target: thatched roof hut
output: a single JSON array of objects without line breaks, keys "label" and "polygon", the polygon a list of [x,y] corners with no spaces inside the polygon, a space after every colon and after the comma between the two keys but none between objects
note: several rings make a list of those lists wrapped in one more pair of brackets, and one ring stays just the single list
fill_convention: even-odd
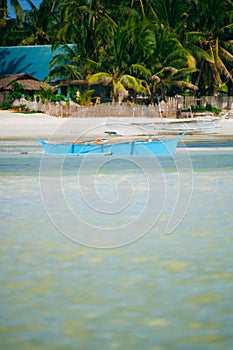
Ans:
[{"label": "thatched roof hut", "polygon": [[13,74],[2,77],[0,77],[0,106],[3,102],[8,101],[8,96],[14,88],[10,83],[12,82],[16,82],[22,85],[25,93],[28,95],[33,96],[35,92],[41,90],[41,86],[45,89],[51,89],[51,86],[46,83],[41,81],[29,74],[23,73],[19,74]]},{"label": "thatched roof hut", "polygon": [[23,73],[19,74],[13,74],[0,78],[0,91],[9,91],[13,90],[13,89],[11,85],[8,84],[15,80],[18,83],[22,85],[25,91],[31,91],[31,92],[40,90],[41,86],[46,89],[48,89],[52,87],[46,83],[41,81],[29,74]]}]

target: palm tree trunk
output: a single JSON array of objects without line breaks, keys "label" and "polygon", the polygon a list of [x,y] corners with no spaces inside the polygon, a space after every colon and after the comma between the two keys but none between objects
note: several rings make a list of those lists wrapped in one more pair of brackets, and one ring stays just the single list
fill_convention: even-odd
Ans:
[{"label": "palm tree trunk", "polygon": [[6,25],[7,13],[7,0],[0,0],[0,27],[4,26]]},{"label": "palm tree trunk", "polygon": [[[204,59],[202,59],[200,68],[198,76],[196,81],[195,84],[197,87],[199,84],[199,82],[202,75],[204,63]],[[194,90],[194,98],[196,94],[196,90]]]}]

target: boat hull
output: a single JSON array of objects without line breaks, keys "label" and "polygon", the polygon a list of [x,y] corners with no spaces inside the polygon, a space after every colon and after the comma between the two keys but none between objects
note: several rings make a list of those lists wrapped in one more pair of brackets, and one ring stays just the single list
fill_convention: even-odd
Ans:
[{"label": "boat hull", "polygon": [[171,132],[184,132],[182,131],[191,132],[207,132],[211,130],[221,126],[221,121],[225,120],[225,116],[219,118],[194,118],[179,120],[181,119],[159,119],[151,123],[129,123],[125,122],[114,121],[106,123],[106,126],[108,129],[107,133],[112,133],[124,136],[143,135],[155,135],[162,131]]},{"label": "boat hull", "polygon": [[38,140],[41,144],[45,154],[50,155],[65,155],[69,156],[78,155],[82,156],[89,155],[154,155],[159,156],[168,155],[172,155],[175,153],[179,139],[185,135],[185,132],[177,137],[172,139],[160,141],[148,141],[142,140],[112,143],[104,142],[96,144],[94,143],[50,143],[40,139]]}]

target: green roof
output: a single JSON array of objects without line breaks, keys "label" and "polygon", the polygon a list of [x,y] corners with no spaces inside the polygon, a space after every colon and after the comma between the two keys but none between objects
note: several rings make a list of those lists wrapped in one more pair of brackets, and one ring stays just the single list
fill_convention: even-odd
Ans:
[{"label": "green roof", "polygon": [[58,51],[54,53],[51,49],[51,45],[40,45],[36,46],[24,46],[4,47],[0,47],[0,76],[12,74],[25,73],[32,75],[38,79],[42,81],[48,76],[49,72],[49,64],[53,57]]}]

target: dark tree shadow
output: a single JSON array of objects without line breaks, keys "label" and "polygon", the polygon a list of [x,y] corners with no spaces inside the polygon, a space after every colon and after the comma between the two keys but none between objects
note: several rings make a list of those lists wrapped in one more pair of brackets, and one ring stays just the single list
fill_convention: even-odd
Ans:
[{"label": "dark tree shadow", "polygon": [[32,75],[36,74],[36,71],[31,71],[31,67],[34,65],[32,63],[26,64],[24,64],[25,58],[26,60],[26,55],[23,55],[17,58],[16,57],[9,60],[9,55],[11,55],[10,51],[7,49],[1,49],[0,52],[0,76],[12,74],[27,73],[28,70],[30,70],[30,74]]}]

